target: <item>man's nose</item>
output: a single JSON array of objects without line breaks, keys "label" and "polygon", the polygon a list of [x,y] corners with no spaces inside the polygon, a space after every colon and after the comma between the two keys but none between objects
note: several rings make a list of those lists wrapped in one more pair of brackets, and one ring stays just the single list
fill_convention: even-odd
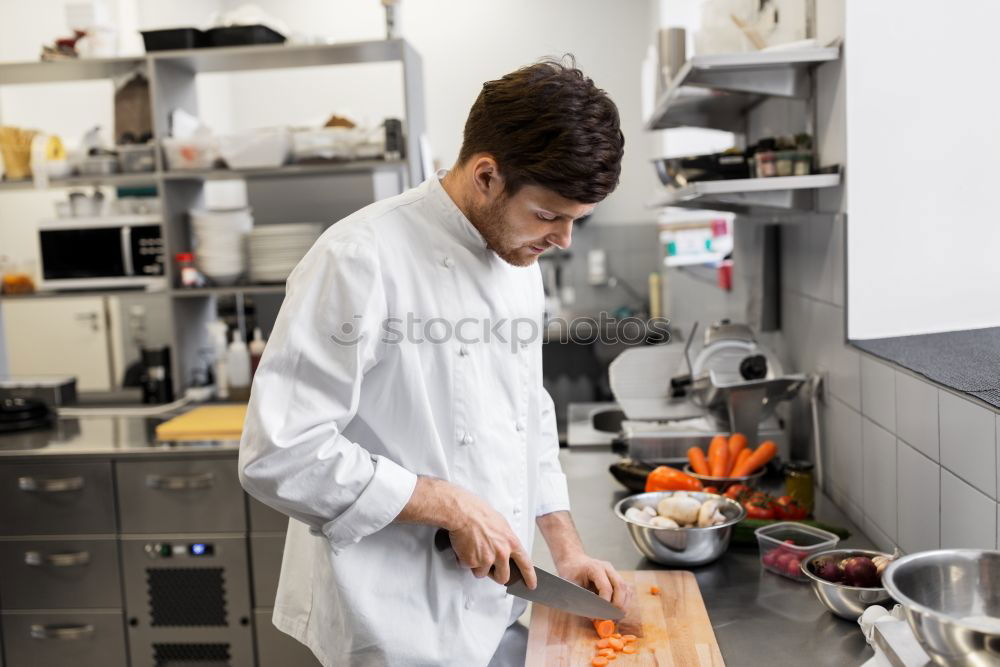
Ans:
[{"label": "man's nose", "polygon": [[569,248],[571,244],[572,230],[572,220],[567,222],[559,223],[557,228],[550,233],[546,238],[548,242],[564,250]]}]

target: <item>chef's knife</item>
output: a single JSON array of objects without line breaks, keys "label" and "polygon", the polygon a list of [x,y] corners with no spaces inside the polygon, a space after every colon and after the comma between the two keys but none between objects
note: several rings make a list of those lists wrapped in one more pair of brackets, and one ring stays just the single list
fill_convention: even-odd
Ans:
[{"label": "chef's knife", "polygon": [[[591,618],[618,620],[624,618],[624,612],[594,593],[573,583],[537,567],[534,568],[538,584],[534,590],[529,589],[524,582],[523,575],[513,559],[509,564],[510,568],[510,579],[506,587],[508,593],[526,600],[562,610],[573,614]],[[440,552],[451,549],[450,537],[447,530],[441,529],[435,534],[435,545]]]}]

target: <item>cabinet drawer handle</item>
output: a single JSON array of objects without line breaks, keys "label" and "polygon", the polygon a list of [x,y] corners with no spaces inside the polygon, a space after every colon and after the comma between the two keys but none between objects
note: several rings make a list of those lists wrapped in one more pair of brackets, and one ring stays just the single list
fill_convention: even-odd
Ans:
[{"label": "cabinet drawer handle", "polygon": [[24,476],[18,478],[18,485],[20,490],[28,492],[38,492],[55,493],[81,490],[84,486],[84,478],[81,476],[77,476],[62,478],[39,478],[28,476]]},{"label": "cabinet drawer handle", "polygon": [[192,475],[179,475],[175,476],[152,474],[146,476],[146,484],[148,488],[175,491],[179,491],[210,488],[214,482],[214,474],[209,472]]},{"label": "cabinet drawer handle", "polygon": [[30,634],[33,639],[75,640],[84,639],[92,636],[95,632],[94,626],[89,624],[69,625],[50,625],[32,624],[30,630]]},{"label": "cabinet drawer handle", "polygon": [[25,551],[24,563],[30,566],[41,566],[46,565],[54,567],[68,567],[85,565],[90,562],[90,553],[86,551],[54,553],[44,555],[37,551]]}]

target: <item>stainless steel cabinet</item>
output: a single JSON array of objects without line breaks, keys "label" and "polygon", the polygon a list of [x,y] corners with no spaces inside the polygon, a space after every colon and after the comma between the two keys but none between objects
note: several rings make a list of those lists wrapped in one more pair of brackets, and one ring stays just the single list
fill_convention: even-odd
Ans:
[{"label": "stainless steel cabinet", "polygon": [[27,463],[0,466],[0,535],[82,534],[115,532],[114,497],[110,462],[89,462],[85,463]]},{"label": "stainless steel cabinet", "polygon": [[76,667],[122,667],[127,666],[123,618],[119,611],[93,611],[54,612],[4,612],[2,616],[6,662],[7,667],[32,667],[72,665]]},{"label": "stainless steel cabinet", "polygon": [[23,539],[0,541],[0,596],[4,610],[25,609],[74,609],[89,608],[120,609],[122,604],[117,540],[111,537],[103,539],[71,540],[54,538],[46,539]]},{"label": "stainless steel cabinet", "polygon": [[295,639],[277,629],[272,622],[272,610],[255,610],[255,629],[257,640],[257,646],[258,664],[262,667],[280,666],[285,667],[320,667],[320,663],[308,648],[300,643]]},{"label": "stainless steel cabinet", "polygon": [[122,533],[219,532],[246,532],[246,522],[243,491],[239,483],[235,458],[223,459],[191,459],[168,461],[130,461],[116,463],[116,478],[119,496],[119,509]]}]

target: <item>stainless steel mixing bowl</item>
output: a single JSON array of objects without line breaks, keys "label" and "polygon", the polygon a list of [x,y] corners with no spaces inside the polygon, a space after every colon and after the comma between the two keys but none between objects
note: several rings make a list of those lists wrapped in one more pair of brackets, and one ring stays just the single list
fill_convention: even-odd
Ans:
[{"label": "stainless steel mixing bowl", "polygon": [[721,501],[720,511],[727,519],[725,523],[710,527],[696,528],[659,529],[631,521],[625,517],[625,512],[632,507],[656,506],[660,500],[680,492],[665,491],[638,494],[619,501],[614,508],[616,515],[626,523],[629,534],[639,552],[651,561],[668,566],[687,567],[702,565],[716,560],[728,547],[734,525],[746,517],[746,512],[740,504],[725,497],[703,492],[683,492],[700,501],[717,498]]},{"label": "stainless steel mixing bowl", "polygon": [[890,564],[883,576],[883,584],[896,600],[903,605],[909,624],[922,647],[938,665],[977,667],[1000,664],[1000,551],[965,549],[944,549],[911,554]]},{"label": "stainless steel mixing bowl", "polygon": [[810,571],[809,566],[821,557],[832,557],[837,560],[858,556],[872,557],[889,555],[882,552],[859,549],[835,549],[816,553],[803,560],[801,564],[801,570],[809,579],[814,592],[821,603],[836,615],[849,620],[856,621],[867,607],[888,602],[891,596],[884,587],[855,587],[828,581],[817,576]]}]

